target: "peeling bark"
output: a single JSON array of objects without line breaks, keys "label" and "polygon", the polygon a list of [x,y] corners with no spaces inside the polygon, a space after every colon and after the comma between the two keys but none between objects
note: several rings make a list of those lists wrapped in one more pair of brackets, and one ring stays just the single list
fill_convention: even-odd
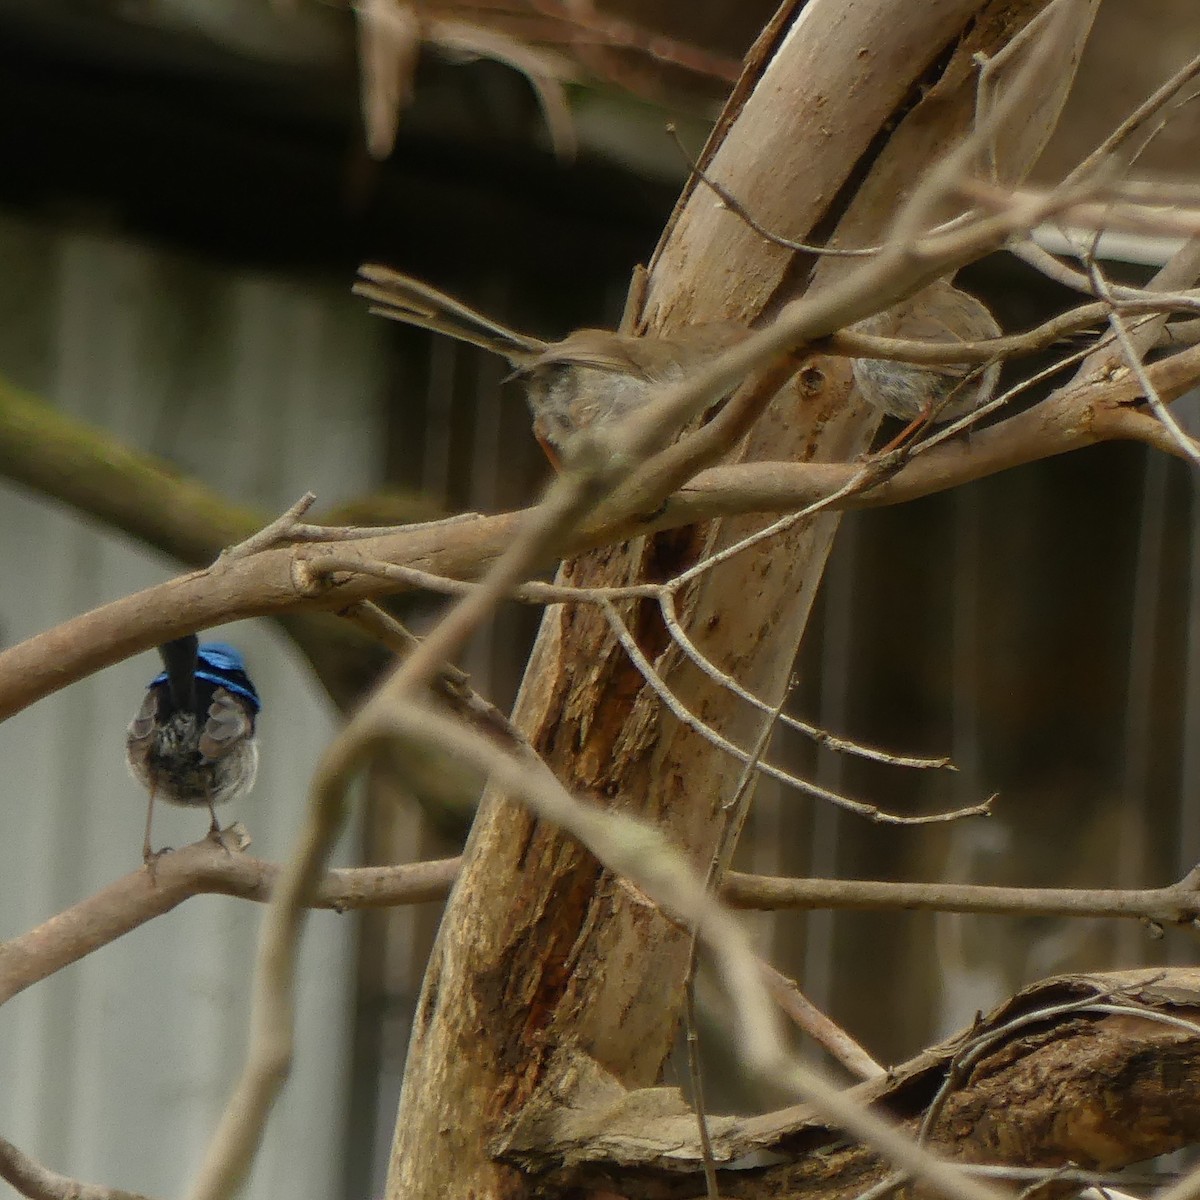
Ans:
[{"label": "peeling bark", "polygon": [[[953,1065],[985,1039],[997,1038],[949,1090],[928,1132],[928,1144],[950,1159],[975,1163],[1116,1170],[1200,1141],[1200,1028],[1158,1022],[1154,1013],[1195,1021],[1200,1017],[1200,970],[1169,969],[1058,977],[1028,987],[975,1026],[853,1092],[865,1103],[879,1108],[917,1135]],[[705,1195],[695,1117],[676,1089],[658,1088],[626,1092],[615,1080],[574,1060],[512,1128],[504,1156],[537,1176],[546,1189],[585,1185],[648,1199],[681,1200]],[[849,1200],[888,1176],[891,1168],[868,1148],[846,1145],[843,1136],[800,1107],[753,1118],[717,1117],[708,1121],[722,1196],[810,1200]],[[1052,1014],[1052,1008],[1087,1000],[1122,1007],[1120,1014],[1090,1011],[1085,1007]],[[1021,1019],[1045,1012],[1033,1025]]]}]

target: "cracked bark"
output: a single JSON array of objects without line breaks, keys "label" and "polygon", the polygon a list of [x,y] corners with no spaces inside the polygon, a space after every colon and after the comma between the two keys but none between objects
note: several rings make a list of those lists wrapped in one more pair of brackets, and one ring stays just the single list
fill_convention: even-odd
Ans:
[{"label": "cracked bark", "polygon": [[[1116,1170],[1200,1141],[1200,1025],[1191,1029],[1155,1021],[1154,1013],[1195,1021],[1200,1015],[1200,970],[1183,968],[1058,977],[1031,985],[970,1029],[889,1072],[888,1076],[855,1089],[856,1096],[888,1113],[916,1135],[956,1055],[995,1032],[1002,1036],[957,1082],[930,1128],[927,1143],[945,1156],[962,1162]],[[589,1186],[650,1200],[682,1200],[705,1195],[695,1118],[675,1089],[659,1088],[627,1092],[610,1076],[575,1063],[561,1063],[540,1102],[528,1106],[510,1131],[504,1154],[550,1188]],[[888,1176],[891,1167],[866,1147],[848,1145],[842,1135],[800,1107],[753,1118],[715,1117],[709,1123],[722,1196],[795,1200],[850,1200]],[[1091,997],[1126,1007],[1120,1014],[1079,1011],[1055,1014],[1004,1035],[1013,1021],[1051,1006]]]}]

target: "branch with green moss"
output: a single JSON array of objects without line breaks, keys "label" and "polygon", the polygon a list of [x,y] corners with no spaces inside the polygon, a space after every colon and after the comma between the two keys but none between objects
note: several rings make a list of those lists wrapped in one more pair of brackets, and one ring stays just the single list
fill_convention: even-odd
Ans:
[{"label": "branch with green moss", "polygon": [[[270,515],[233,503],[196,480],[183,475],[155,457],[131,449],[106,432],[64,415],[46,402],[0,379],[0,475],[88,516],[190,566],[202,567],[212,562],[224,548],[246,539],[270,520]],[[343,711],[351,707],[382,670],[391,656],[375,639],[331,615],[309,612],[279,613],[275,618],[303,653],[335,704]],[[344,514],[328,513],[335,522],[341,515],[359,525],[426,520],[438,515],[428,501],[416,496],[389,494],[350,502]]]}]

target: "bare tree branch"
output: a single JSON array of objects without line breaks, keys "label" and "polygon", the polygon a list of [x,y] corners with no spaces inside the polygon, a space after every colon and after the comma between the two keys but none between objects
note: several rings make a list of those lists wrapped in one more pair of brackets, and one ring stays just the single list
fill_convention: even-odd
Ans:
[{"label": "bare tree branch", "polygon": [[[1194,872],[1175,884],[1151,889],[1053,889],[950,884],[783,878],[727,872],[718,890],[722,900],[733,908],[765,911],[804,910],[911,910],[1023,916],[1051,916],[1137,919],[1159,927],[1196,927],[1200,919],[1200,890]],[[281,871],[279,865],[241,853],[229,854],[207,838],[160,858],[154,883],[143,869],[137,869],[25,933],[0,944],[0,1003],[195,895],[216,894],[268,903]],[[460,869],[460,858],[386,866],[336,869],[323,873],[313,893],[311,906],[342,911],[444,901]]]},{"label": "bare tree branch", "polygon": [[731,873],[726,877],[722,894],[727,903],[736,908],[771,910],[794,909],[873,909],[883,907],[909,910],[1020,915],[1135,918],[1163,925],[1200,926],[1200,885],[1195,872],[1167,887],[1135,890],[1105,889],[1049,889],[939,883],[901,883],[854,880],[794,879]]},{"label": "bare tree branch", "polygon": [[857,1078],[867,1080],[886,1074],[885,1070],[864,1048],[806,997],[796,982],[764,962],[762,968],[772,995],[781,1008],[799,1028]]},{"label": "bare tree branch", "polygon": [[[910,825],[937,823],[975,816],[990,816],[994,797],[983,802],[940,813],[905,816],[887,812],[876,806],[836,793],[760,760],[754,765],[755,770],[788,786],[874,822],[883,824]],[[641,676],[656,693],[666,708],[681,722],[741,763],[750,764],[753,760],[751,754],[739,748],[687,710],[667,686],[642,653],[610,601],[602,601],[601,606],[612,629]]]},{"label": "bare tree branch", "polygon": [[[197,895],[220,894],[268,903],[281,873],[278,865],[240,853],[230,853],[207,838],[159,858],[153,878],[145,869],[135,870],[31,929],[0,944],[0,1005],[21,991]],[[379,867],[330,870],[320,878],[310,900],[314,907],[344,911],[360,908],[412,904],[443,900],[457,875],[461,860],[454,859]],[[240,825],[225,830],[228,841],[239,835]]]},{"label": "bare tree branch", "polygon": [[5,1138],[0,1138],[0,1176],[19,1192],[32,1200],[149,1200],[141,1194],[104,1186],[84,1183],[49,1170],[25,1154]]}]

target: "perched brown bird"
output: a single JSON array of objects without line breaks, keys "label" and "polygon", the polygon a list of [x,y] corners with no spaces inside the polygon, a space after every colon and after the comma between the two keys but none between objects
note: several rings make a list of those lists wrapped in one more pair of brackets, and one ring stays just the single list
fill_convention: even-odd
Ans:
[{"label": "perched brown bird", "polygon": [[643,404],[654,386],[680,381],[686,373],[748,335],[748,329],[731,321],[690,326],[669,338],[637,337],[600,329],[578,329],[557,342],[546,342],[514,331],[416,279],[379,265],[364,265],[353,291],[371,301],[371,311],[398,321],[442,333],[505,357],[524,382],[527,402],[533,416],[533,432],[556,470],[570,456],[569,442],[577,431],[619,418]]},{"label": "perched brown bird", "polygon": [[[854,359],[853,374],[860,393],[872,406],[916,425],[928,421],[947,421],[961,417],[985,403],[994,394],[1000,372],[1000,363],[989,363],[981,370],[970,364],[915,364],[868,358]],[[1001,329],[984,303],[942,279],[894,306],[853,325],[855,331],[879,337],[937,343],[974,342],[1001,336]]]}]

